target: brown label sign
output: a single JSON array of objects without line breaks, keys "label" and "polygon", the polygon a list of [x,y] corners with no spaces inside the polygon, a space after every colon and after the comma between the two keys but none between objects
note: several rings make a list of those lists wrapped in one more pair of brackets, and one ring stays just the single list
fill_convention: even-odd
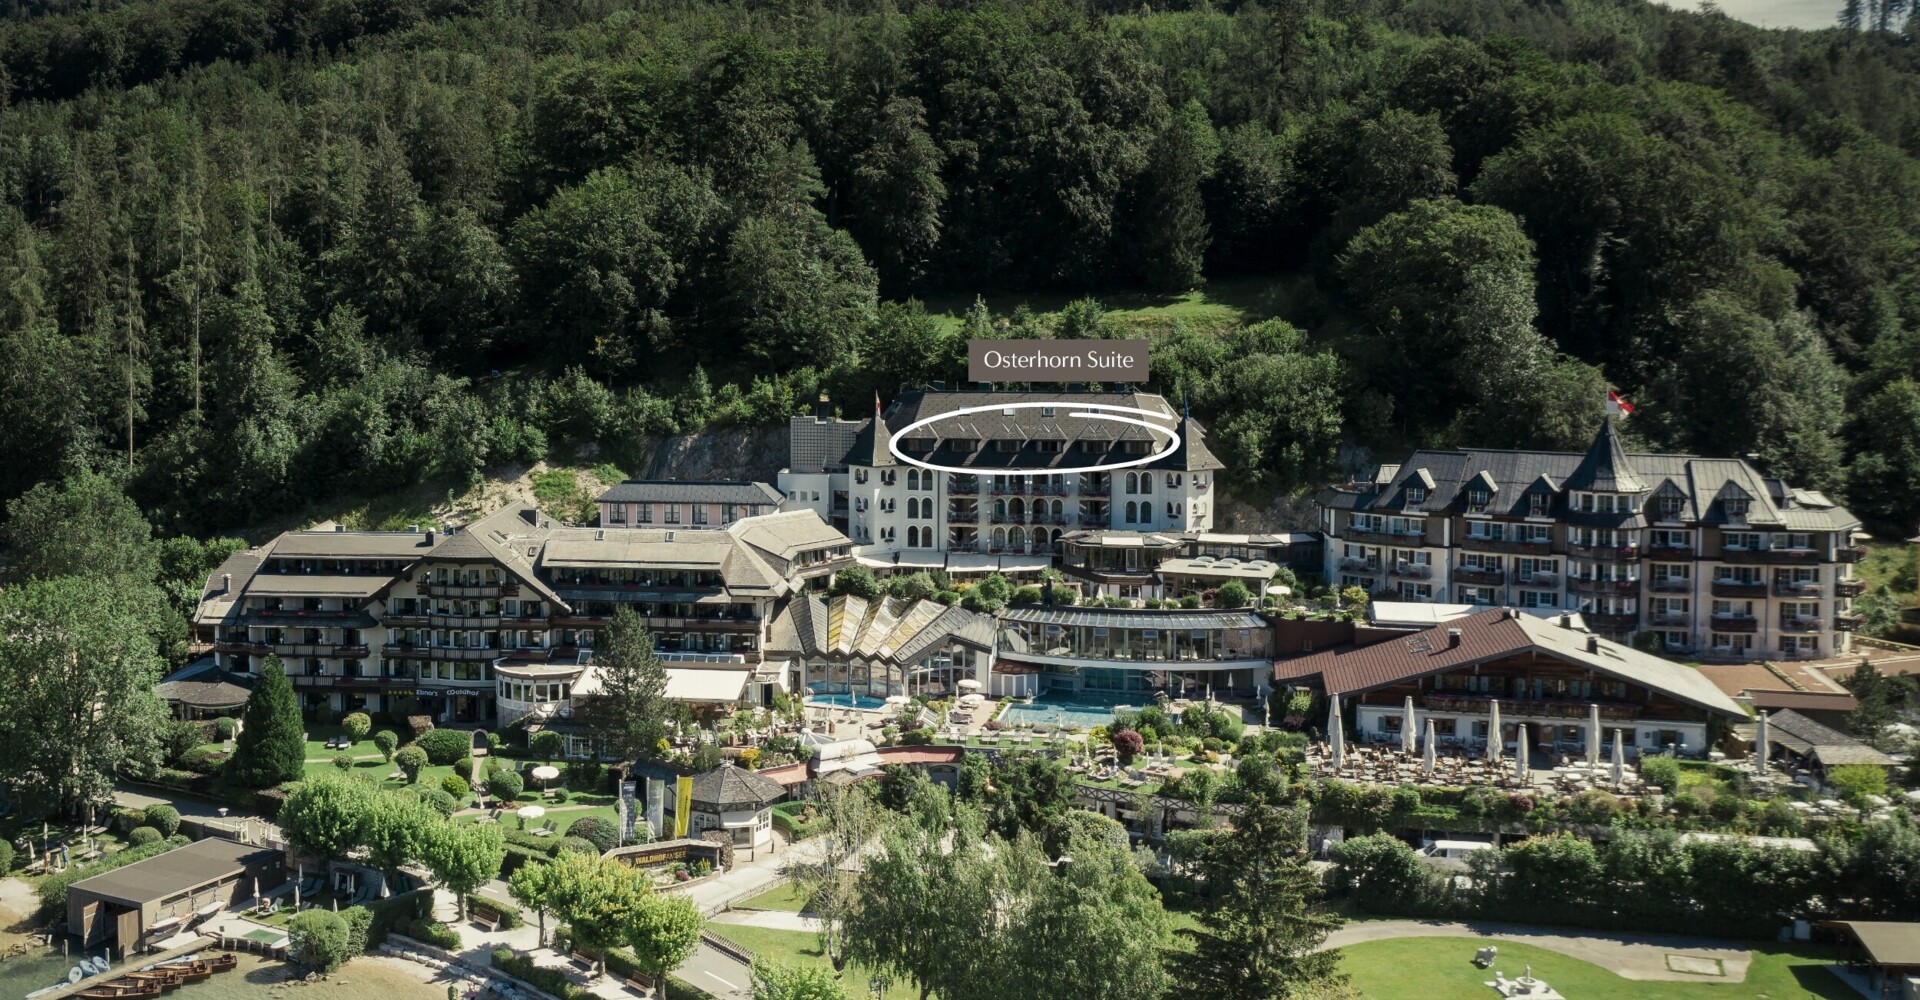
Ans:
[{"label": "brown label sign", "polygon": [[968,346],[969,381],[980,382],[1146,382],[1149,376],[1149,345],[1146,339],[1104,340],[1023,340],[970,340]]}]

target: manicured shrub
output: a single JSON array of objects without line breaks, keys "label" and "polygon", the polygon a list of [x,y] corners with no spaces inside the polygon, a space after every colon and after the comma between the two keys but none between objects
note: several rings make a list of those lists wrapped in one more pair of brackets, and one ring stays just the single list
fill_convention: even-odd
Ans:
[{"label": "manicured shrub", "polygon": [[350,755],[344,754],[338,754],[331,759],[331,763],[338,769],[342,771],[349,771],[353,766],[353,759]]},{"label": "manicured shrub", "polygon": [[503,744],[502,738],[498,732],[492,731],[487,731],[485,738],[490,752],[497,753],[501,748]]},{"label": "manicured shrub", "polygon": [[1677,793],[1680,783],[1681,768],[1675,759],[1665,756],[1643,756],[1638,763],[1638,770],[1643,780],[1662,789],[1664,794],[1671,796]]},{"label": "manicured shrub", "polygon": [[157,803],[148,807],[144,813],[145,824],[158,830],[163,837],[170,837],[178,831],[180,824],[180,816],[176,808],[164,803]]},{"label": "manicured shrub", "polygon": [[430,808],[443,817],[449,817],[459,808],[460,803],[443,788],[426,785],[412,785],[411,792]]},{"label": "manicured shrub", "polygon": [[341,720],[341,724],[350,738],[356,743],[366,738],[371,729],[372,720],[365,712],[355,712],[347,715]]},{"label": "manicured shrub", "polygon": [[567,837],[585,840],[591,843],[600,854],[618,845],[619,831],[615,824],[604,819],[588,816],[574,821],[566,830]]},{"label": "manicured shrub", "polygon": [[406,936],[449,951],[457,951],[462,943],[458,932],[442,923],[428,919],[422,919],[410,922],[402,932]]},{"label": "manicured shrub", "polygon": [[345,918],[331,910],[313,909],[300,913],[294,917],[288,929],[292,957],[301,964],[316,971],[324,973],[333,971],[352,957],[349,948],[350,930]]},{"label": "manicured shrub", "polygon": [[592,843],[582,838],[567,836],[559,839],[555,844],[553,853],[556,857],[563,852],[571,852],[589,855],[597,856],[602,852]]},{"label": "manicured shrub", "polygon": [[146,815],[143,809],[117,808],[112,813],[112,826],[121,833],[125,833],[136,827],[146,823]]},{"label": "manicured shrub", "polygon": [[517,799],[524,790],[524,784],[519,774],[509,771],[502,771],[488,777],[487,788],[490,795],[504,802],[511,802]]},{"label": "manicured shrub", "polygon": [[221,717],[215,720],[216,739],[223,741],[233,739],[236,727],[236,720],[230,717]]},{"label": "manicured shrub", "polygon": [[374,735],[373,740],[376,747],[383,756],[384,760],[391,763],[399,745],[399,737],[392,730],[382,730]]},{"label": "manicured shrub", "polygon": [[163,839],[160,831],[150,826],[141,826],[133,829],[128,836],[129,843],[136,848],[157,842]]},{"label": "manicured shrub", "polygon": [[415,742],[425,752],[430,762],[435,765],[452,765],[471,756],[472,737],[467,731],[450,729],[433,729],[422,734]]},{"label": "manicured shrub", "polygon": [[374,913],[364,905],[350,907],[339,912],[348,929],[347,953],[350,958],[365,954],[369,946],[369,930],[374,920]]},{"label": "manicured shrub", "polygon": [[409,745],[399,750],[396,755],[395,762],[405,775],[409,783],[417,781],[419,773],[427,764],[429,759],[428,754],[417,745]]},{"label": "manicured shrub", "polygon": [[569,793],[567,789],[563,788],[554,788],[547,793],[549,798],[556,804],[562,804],[569,800]]},{"label": "manicured shrub", "polygon": [[442,779],[441,786],[447,794],[451,795],[456,802],[465,802],[471,795],[471,786],[465,778],[456,775],[448,775]]}]

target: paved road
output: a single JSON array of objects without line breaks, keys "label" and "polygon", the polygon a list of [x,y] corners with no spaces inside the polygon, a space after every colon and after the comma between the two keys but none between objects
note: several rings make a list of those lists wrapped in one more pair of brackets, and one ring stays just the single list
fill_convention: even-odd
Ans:
[{"label": "paved road", "polygon": [[702,943],[691,958],[676,971],[678,978],[703,990],[722,1000],[750,1000],[751,990],[748,966],[734,958]]}]

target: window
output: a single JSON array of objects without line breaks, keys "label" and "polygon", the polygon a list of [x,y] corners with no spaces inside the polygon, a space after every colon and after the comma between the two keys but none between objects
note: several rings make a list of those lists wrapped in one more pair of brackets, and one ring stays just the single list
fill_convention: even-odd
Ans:
[{"label": "window", "polygon": [[1140,485],[1142,494],[1151,494],[1153,491],[1153,477],[1151,473],[1141,475]]},{"label": "window", "polygon": [[1016,453],[1021,450],[1021,442],[1008,439],[999,439],[994,442],[994,447],[996,452],[1005,453]]},{"label": "window", "polygon": [[1183,475],[1176,473],[1168,473],[1166,476],[1166,487],[1171,490],[1183,486]]},{"label": "window", "polygon": [[907,487],[910,491],[919,489],[919,470],[915,469],[910,469],[908,473]]},{"label": "window", "polygon": [[1761,548],[1761,536],[1757,533],[1741,533],[1735,532],[1723,534],[1723,547],[1730,550],[1741,551],[1757,550]]},{"label": "window", "polygon": [[919,547],[919,528],[910,526],[907,533],[907,546],[911,548]]},{"label": "window", "polygon": [[1744,521],[1748,512],[1750,501],[1745,498],[1728,498],[1722,502],[1727,520],[1738,522]]},{"label": "window", "polygon": [[1528,495],[1529,507],[1528,516],[1543,517],[1548,515],[1551,498],[1547,493],[1535,492]]},{"label": "window", "polygon": [[627,521],[627,505],[622,503],[614,503],[608,505],[609,515],[610,522],[614,524],[625,524]]},{"label": "window", "polygon": [[1064,442],[1060,440],[1048,439],[1042,439],[1037,442],[1039,452],[1045,454],[1055,454],[1059,453],[1063,450]]},{"label": "window", "polygon": [[1685,498],[1679,495],[1671,494],[1663,494],[1658,501],[1658,509],[1661,519],[1668,520],[1677,519],[1681,514],[1685,505]]},{"label": "window", "polygon": [[1178,520],[1182,514],[1182,506],[1179,502],[1171,501],[1166,504],[1166,516],[1170,519]]},{"label": "window", "polygon": [[680,524],[680,505],[677,503],[667,503],[664,521],[667,524]]},{"label": "window", "polygon": [[1427,496],[1427,489],[1423,486],[1411,486],[1407,488],[1406,498],[1407,504],[1411,506],[1423,504],[1426,500]]},{"label": "window", "polygon": [[699,525],[704,525],[709,523],[709,514],[710,508],[705,504],[695,504],[692,508],[693,523]]},{"label": "window", "polygon": [[1132,524],[1137,523],[1138,517],[1137,518],[1138,503],[1130,501],[1125,506],[1124,523]]},{"label": "window", "polygon": [[1056,408],[1051,406],[1046,406],[1041,408],[1041,413],[1043,417],[1054,417],[1056,414]]},{"label": "window", "polygon": [[1476,512],[1485,512],[1490,502],[1490,492],[1483,488],[1475,488],[1467,492],[1468,510]]}]

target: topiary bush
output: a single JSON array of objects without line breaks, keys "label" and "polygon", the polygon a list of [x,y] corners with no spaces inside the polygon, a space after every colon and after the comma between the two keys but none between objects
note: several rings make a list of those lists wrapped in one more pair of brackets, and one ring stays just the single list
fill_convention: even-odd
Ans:
[{"label": "topiary bush", "polygon": [[472,737],[467,731],[450,729],[432,729],[422,734],[416,741],[416,745],[425,751],[430,762],[435,765],[452,765],[471,756]]},{"label": "topiary bush", "polygon": [[338,769],[342,771],[350,771],[354,763],[352,756],[345,754],[338,754],[332,758],[331,763]]},{"label": "topiary bush", "polygon": [[427,764],[429,759],[427,753],[416,745],[409,745],[399,750],[396,755],[395,762],[405,775],[409,783],[417,781],[419,773]]},{"label": "topiary bush", "polygon": [[396,733],[390,730],[382,730],[374,735],[373,740],[375,745],[385,760],[390,763],[393,759],[399,745],[399,739]]},{"label": "topiary bush", "polygon": [[237,721],[230,717],[221,717],[215,720],[215,728],[216,738],[222,741],[231,740],[234,736]]},{"label": "topiary bush", "polygon": [[619,831],[615,823],[596,817],[588,816],[574,821],[566,830],[567,837],[585,840],[591,843],[599,853],[604,853],[618,845]]},{"label": "topiary bush", "polygon": [[129,834],[128,838],[130,845],[134,847],[139,847],[158,842],[163,839],[160,831],[150,826],[142,826],[134,828]]},{"label": "topiary bush", "polygon": [[156,829],[164,837],[170,837],[178,831],[180,824],[180,814],[173,806],[163,803],[157,803],[148,807],[144,813],[145,825]]},{"label": "topiary bush", "polygon": [[555,844],[553,853],[556,857],[563,852],[571,852],[589,855],[597,857],[601,852],[593,843],[582,838],[567,836],[559,839]]},{"label": "topiary bush", "polygon": [[471,796],[471,786],[465,778],[456,775],[448,775],[442,779],[441,786],[447,794],[451,795],[456,802],[463,802]]},{"label": "topiary bush", "polygon": [[443,817],[450,817],[459,807],[460,803],[443,788],[426,785],[412,785],[411,792],[430,808]]},{"label": "topiary bush", "polygon": [[553,788],[547,794],[555,804],[562,804],[568,801],[570,793],[564,788]]},{"label": "topiary bush", "polygon": [[364,712],[355,712],[347,715],[341,720],[341,724],[350,738],[356,743],[365,739],[371,730],[372,722],[371,718]]},{"label": "topiary bush", "polygon": [[489,776],[487,783],[487,788],[490,795],[504,802],[513,802],[524,792],[524,783],[518,774],[510,771],[502,771]]},{"label": "topiary bush", "polygon": [[349,950],[350,930],[346,920],[339,914],[328,910],[314,909],[300,913],[294,917],[288,928],[292,958],[301,964],[321,973],[331,972],[352,957]]}]

